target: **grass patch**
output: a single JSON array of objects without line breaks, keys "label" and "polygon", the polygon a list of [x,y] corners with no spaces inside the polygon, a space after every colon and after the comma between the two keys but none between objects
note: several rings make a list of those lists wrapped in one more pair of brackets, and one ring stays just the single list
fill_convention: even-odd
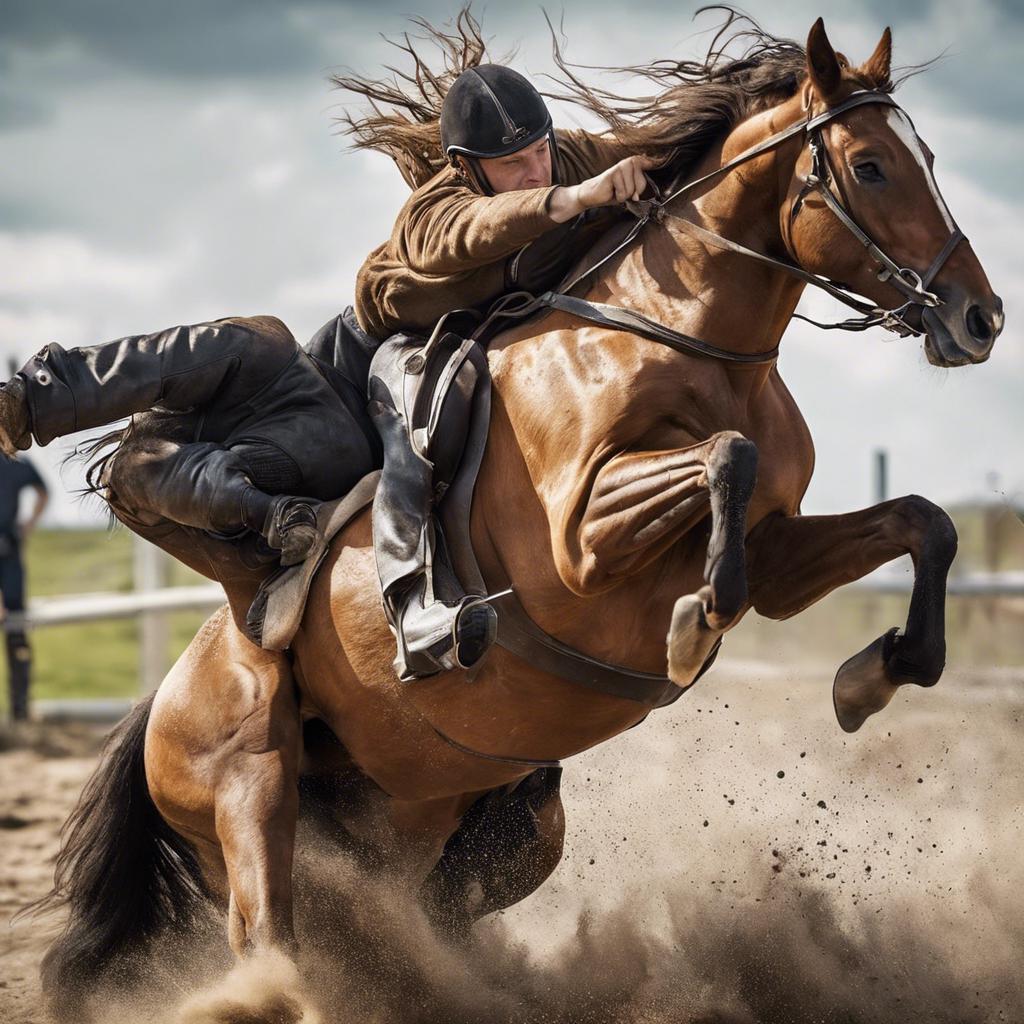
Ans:
[{"label": "grass patch", "polygon": [[[47,627],[33,631],[31,638],[34,659],[32,697],[36,699],[66,699],[136,697],[140,691],[138,622],[127,618]],[[79,593],[128,592],[133,589],[133,536],[126,530],[40,530],[30,538],[25,555],[30,597],[46,597]],[[184,649],[208,614],[201,611],[182,611],[169,614],[168,668]],[[207,582],[201,575],[170,559],[169,586],[181,586]],[[7,714],[6,662],[0,671],[6,681],[0,689],[0,709]]]}]

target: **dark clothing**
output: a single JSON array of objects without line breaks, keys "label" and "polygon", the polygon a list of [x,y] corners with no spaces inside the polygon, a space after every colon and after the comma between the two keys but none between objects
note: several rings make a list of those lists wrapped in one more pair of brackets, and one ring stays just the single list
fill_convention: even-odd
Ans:
[{"label": "dark clothing", "polygon": [[124,338],[107,344],[66,351],[56,344],[47,347],[23,368],[33,433],[41,445],[61,435],[106,424],[126,416],[153,410],[148,422],[166,427],[128,444],[110,464],[111,500],[131,515],[154,513],[181,524],[228,536],[262,526],[245,513],[253,485],[265,494],[290,494],[322,500],[340,497],[379,461],[379,442],[366,414],[364,394],[301,349],[285,326],[274,317],[233,318]]},{"label": "dark clothing", "polygon": [[[17,521],[21,491],[27,487],[37,487],[45,489],[45,484],[32,463],[23,457],[12,460],[0,457],[0,538],[6,537],[11,544],[17,545]],[[3,544],[0,540],[0,557],[3,557]]]},{"label": "dark clothing", "polygon": [[[25,577],[17,526],[20,493],[26,487],[46,488],[34,466],[21,455],[15,461],[0,457],[0,593],[5,611],[9,613],[25,611]],[[8,671],[9,705],[11,717],[16,720],[27,719],[31,663],[31,649],[24,631],[20,629],[5,630],[5,646]]]},{"label": "dark clothing", "polygon": [[0,592],[5,610],[9,612],[23,611],[25,607],[25,577],[20,548],[17,544],[6,544],[0,539]]},{"label": "dark clothing", "polygon": [[40,445],[71,432],[100,426],[152,408],[195,416],[191,441],[227,446],[256,445],[277,453],[277,461],[294,465],[303,496],[329,500],[346,492],[371,467],[376,438],[364,409],[365,399],[356,401],[350,393],[338,393],[319,365],[302,350],[282,323],[273,317],[237,318],[173,328],[154,334],[128,337],[106,344],[67,351],[51,344],[24,367],[33,432]]}]

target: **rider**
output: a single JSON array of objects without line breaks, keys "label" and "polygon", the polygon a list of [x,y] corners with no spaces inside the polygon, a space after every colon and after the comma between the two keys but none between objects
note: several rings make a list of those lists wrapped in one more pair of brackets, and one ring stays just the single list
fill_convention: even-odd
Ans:
[{"label": "rider", "polygon": [[[556,131],[541,94],[521,74],[501,65],[483,64],[463,72],[452,85],[443,102],[440,122],[441,144],[450,164],[414,192],[401,210],[390,239],[371,253],[357,276],[356,313],[361,327],[381,341],[399,331],[430,333],[439,319],[457,307],[483,311],[504,293],[519,290],[538,292],[555,286],[576,259],[608,228],[619,211],[607,208],[640,197],[647,184],[644,174],[655,162],[642,156],[627,156],[623,146],[609,138],[580,131]],[[402,399],[389,374],[407,338],[378,348],[370,373],[370,414],[384,441],[385,465],[374,505],[374,541],[386,612],[398,641],[396,668],[401,678],[429,675],[445,669],[472,666],[486,651],[497,633],[494,609],[472,597],[448,605],[435,598],[429,572],[434,557],[431,519],[434,491],[431,464],[410,437]]]}]

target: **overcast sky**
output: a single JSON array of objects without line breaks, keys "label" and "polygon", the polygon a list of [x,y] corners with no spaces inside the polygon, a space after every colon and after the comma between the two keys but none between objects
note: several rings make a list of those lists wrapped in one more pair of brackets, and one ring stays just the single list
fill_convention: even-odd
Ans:
[{"label": "overcast sky", "polygon": [[[48,340],[72,346],[233,314],[275,313],[303,340],[351,300],[355,273],[368,251],[386,237],[408,190],[388,159],[349,151],[331,124],[340,98],[328,88],[327,74],[342,67],[375,74],[397,55],[379,38],[407,28],[411,4],[259,0],[2,0],[0,10],[0,356],[22,362]],[[1020,0],[861,2],[751,0],[745,7],[775,34],[803,39],[816,16],[823,13],[833,44],[858,62],[870,53],[887,22],[893,27],[896,63],[911,64],[945,53],[942,62],[901,89],[899,98],[936,154],[939,183],[1007,308],[1007,326],[987,365],[946,372],[927,365],[918,340],[892,341],[889,334],[841,335],[794,323],[784,339],[781,369],[815,436],[819,460],[804,511],[837,512],[870,503],[872,450],[889,449],[892,493],[919,492],[941,502],[998,491],[1024,498],[1024,358],[1018,300],[1024,280],[1022,221],[1024,6]],[[696,5],[642,1],[569,0],[547,8],[556,19],[563,10],[570,58],[590,64],[621,64],[698,55],[717,16],[692,17]],[[496,54],[518,45],[517,67],[534,77],[552,69],[542,9],[476,6]],[[79,473],[58,468],[68,443],[56,442],[39,455],[56,495],[80,485]],[[49,521],[67,523],[99,516],[62,496],[54,501]],[[411,11],[437,21],[453,16],[458,4],[428,0]],[[805,308],[816,315],[846,315],[832,303],[815,298]],[[556,124],[580,123],[573,112],[555,109]]]}]

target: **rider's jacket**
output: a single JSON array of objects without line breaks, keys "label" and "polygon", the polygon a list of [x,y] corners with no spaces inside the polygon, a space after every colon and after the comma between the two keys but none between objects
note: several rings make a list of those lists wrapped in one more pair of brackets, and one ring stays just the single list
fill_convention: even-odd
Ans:
[{"label": "rider's jacket", "polygon": [[[481,194],[452,167],[446,167],[414,192],[400,212],[390,239],[371,252],[357,275],[355,307],[360,327],[380,340],[400,331],[429,332],[440,317],[457,307],[482,310],[505,292],[522,289],[536,291],[554,286],[571,265],[621,213],[620,207],[592,210],[565,224],[556,224],[546,210],[549,198],[556,185],[489,196]],[[577,130],[557,130],[557,183],[571,186],[599,174],[630,154],[613,139]]]}]

